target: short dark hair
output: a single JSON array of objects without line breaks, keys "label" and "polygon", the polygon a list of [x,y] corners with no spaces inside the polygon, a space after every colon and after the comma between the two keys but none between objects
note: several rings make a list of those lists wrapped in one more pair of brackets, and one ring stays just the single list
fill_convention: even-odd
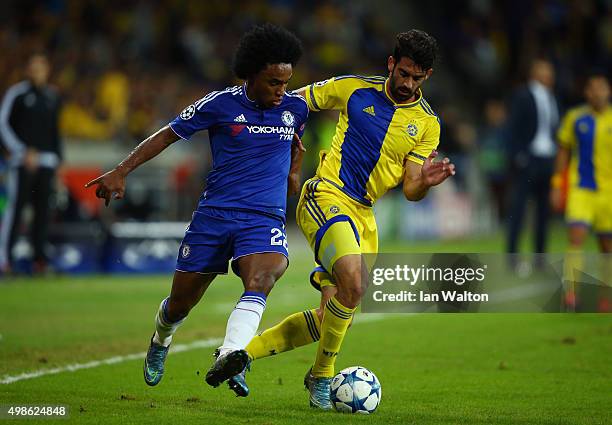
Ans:
[{"label": "short dark hair", "polygon": [[436,39],[423,31],[415,29],[397,34],[396,39],[396,44],[394,49],[393,56],[396,62],[400,61],[402,57],[407,57],[414,61],[424,72],[432,67],[435,62],[438,48]]},{"label": "short dark hair", "polygon": [[301,41],[291,32],[281,27],[268,23],[256,26],[244,34],[241,38],[234,56],[233,67],[233,71],[238,78],[242,79],[246,79],[256,74],[267,67],[268,64],[289,63],[294,67],[302,55],[303,49]]}]

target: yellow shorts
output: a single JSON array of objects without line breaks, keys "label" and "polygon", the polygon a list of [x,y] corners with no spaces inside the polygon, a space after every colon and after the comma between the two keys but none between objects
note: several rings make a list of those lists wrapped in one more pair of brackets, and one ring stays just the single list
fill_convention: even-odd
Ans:
[{"label": "yellow shorts", "polygon": [[341,257],[352,254],[376,254],[378,250],[378,240],[376,223],[372,208],[359,204],[334,186],[316,177],[305,182],[301,194],[296,213],[297,223],[313,250],[317,266],[313,271],[310,278],[312,285],[319,290],[322,286],[335,285],[331,273],[335,262]]},{"label": "yellow shorts", "polygon": [[570,225],[585,225],[591,227],[594,232],[602,234],[612,233],[612,194],[605,192],[588,190],[574,187],[570,187],[569,191],[566,212],[566,222]]}]

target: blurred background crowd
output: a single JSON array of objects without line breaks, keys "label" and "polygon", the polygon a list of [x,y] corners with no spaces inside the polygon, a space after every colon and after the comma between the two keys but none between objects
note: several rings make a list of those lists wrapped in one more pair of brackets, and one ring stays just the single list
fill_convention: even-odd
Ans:
[{"label": "blurred background crowd", "polygon": [[[33,52],[45,52],[52,66],[50,81],[62,98],[59,126],[63,143],[64,159],[54,201],[56,223],[75,222],[188,221],[211,163],[205,135],[190,143],[182,142],[129,178],[127,199],[102,212],[92,193],[82,191],[82,184],[100,171],[112,166],[141,140],[171,120],[183,108],[210,91],[237,83],[230,71],[231,57],[240,35],[254,24],[269,20],[295,32],[304,43],[305,54],[295,70],[291,88],[339,74],[385,75],[386,58],[391,52],[396,33],[412,28],[423,29],[438,39],[441,54],[432,77],[424,87],[425,96],[442,120],[441,150],[457,165],[457,177],[424,203],[398,209],[400,194],[383,199],[378,207],[382,238],[427,238],[454,237],[500,230],[507,216],[509,186],[513,178],[509,165],[506,127],[510,94],[527,79],[531,60],[544,57],[553,65],[555,76],[554,89],[561,112],[583,101],[582,90],[587,73],[595,67],[609,74],[612,64],[612,3],[608,0],[472,0],[415,2],[383,0],[324,1],[274,0],[263,1],[115,0],[22,0],[1,2],[0,9],[0,94],[24,77],[25,64]],[[312,114],[303,141],[308,149],[304,172],[306,178],[315,171],[318,149],[328,146],[335,126],[336,114]],[[435,218],[428,212],[437,209]]]}]

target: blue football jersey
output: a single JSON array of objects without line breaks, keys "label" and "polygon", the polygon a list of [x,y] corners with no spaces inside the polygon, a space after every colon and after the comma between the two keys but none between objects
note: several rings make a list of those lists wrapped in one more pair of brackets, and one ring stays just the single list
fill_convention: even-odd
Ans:
[{"label": "blue football jersey", "polygon": [[308,115],[308,107],[303,97],[290,93],[285,94],[280,105],[269,109],[262,109],[246,95],[246,86],[234,86],[221,91],[212,92],[183,110],[169,125],[178,136],[187,140],[196,132],[208,129],[213,163],[206,181],[206,188],[200,198],[198,207],[215,207],[257,211],[285,218],[287,181],[291,160],[291,147],[294,133],[302,136]]}]

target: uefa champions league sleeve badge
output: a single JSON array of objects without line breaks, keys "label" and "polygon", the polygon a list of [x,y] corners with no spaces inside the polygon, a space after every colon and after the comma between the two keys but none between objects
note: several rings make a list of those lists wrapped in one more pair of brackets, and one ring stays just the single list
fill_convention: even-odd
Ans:
[{"label": "uefa champions league sleeve badge", "polygon": [[194,107],[196,106],[192,104],[185,108],[180,114],[180,118],[184,120],[188,120],[192,118],[194,116],[196,108]]}]

